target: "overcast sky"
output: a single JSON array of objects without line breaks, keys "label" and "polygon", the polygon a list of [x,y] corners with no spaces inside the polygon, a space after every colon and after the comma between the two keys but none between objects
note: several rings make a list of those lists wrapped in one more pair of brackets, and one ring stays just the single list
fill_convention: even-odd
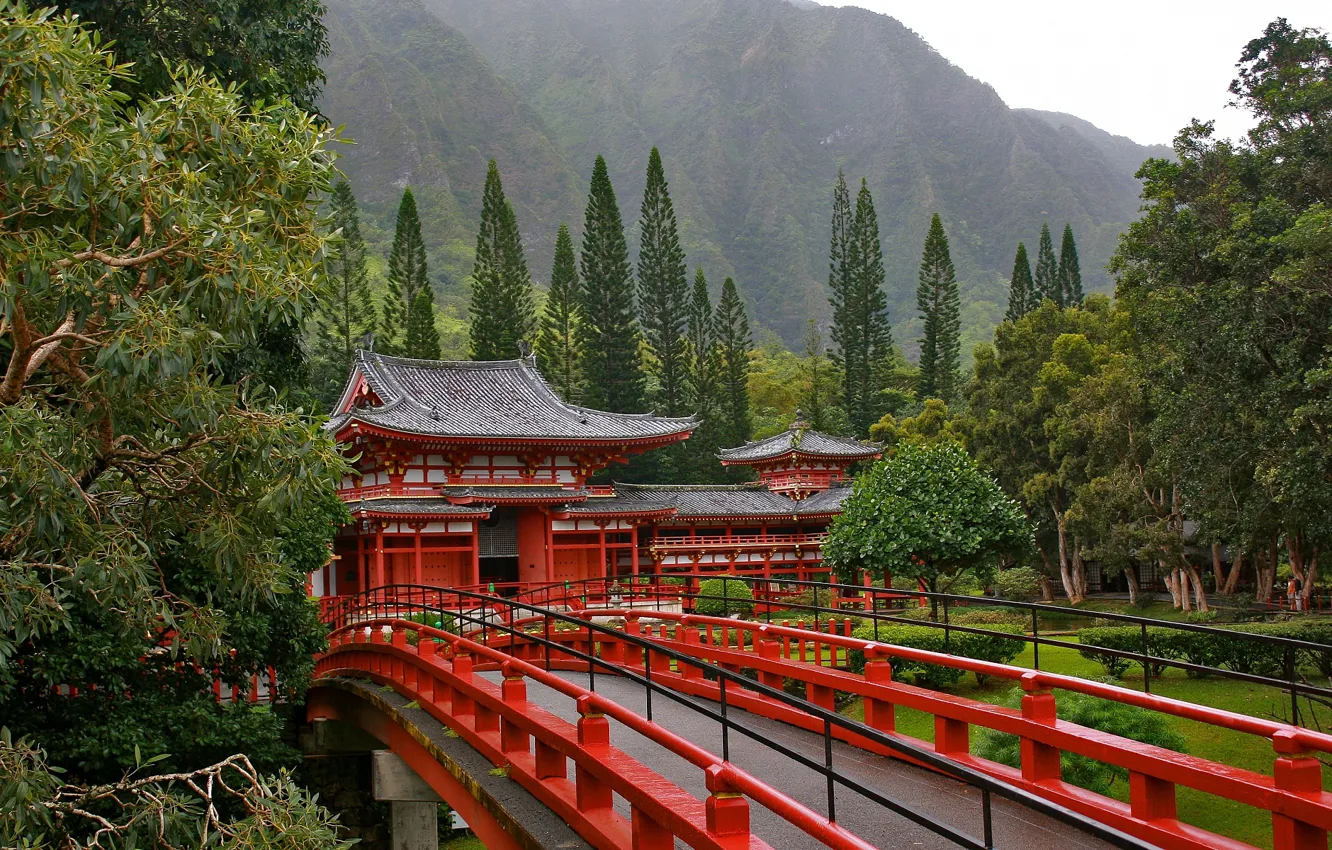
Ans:
[{"label": "overcast sky", "polygon": [[1101,0],[1094,2],[1059,0],[820,0],[827,5],[855,5],[895,17],[924,38],[947,59],[994,88],[1008,105],[1072,113],[1109,131],[1145,143],[1167,143],[1191,118],[1214,119],[1220,135],[1239,136],[1251,125],[1246,113],[1228,106],[1227,89],[1243,46],[1276,17],[1285,16],[1293,26],[1332,30],[1332,3],[1328,0]]}]

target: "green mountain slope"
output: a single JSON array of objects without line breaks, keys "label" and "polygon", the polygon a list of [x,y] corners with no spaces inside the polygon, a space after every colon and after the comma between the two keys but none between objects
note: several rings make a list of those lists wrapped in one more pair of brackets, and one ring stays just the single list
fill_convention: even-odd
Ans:
[{"label": "green mountain slope", "polygon": [[[869,178],[883,230],[895,334],[910,352],[915,344],[914,291],[921,247],[933,211],[942,213],[963,287],[965,345],[986,336],[1003,313],[1007,275],[1018,239],[1034,243],[1043,218],[1057,229],[1070,220],[1076,230],[1089,289],[1109,288],[1103,267],[1118,235],[1137,210],[1132,148],[1115,152],[1078,129],[1060,129],[1040,115],[1008,108],[990,87],[968,76],[896,20],[860,9],[798,6],[781,0],[421,0],[435,19],[463,34],[480,56],[451,46],[450,55],[471,57],[466,63],[423,55],[426,25],[402,0],[363,5],[334,0],[330,19],[358,18],[360,28],[377,32],[380,86],[397,79],[479,105],[496,97],[524,121],[509,126],[531,136],[525,147],[499,133],[506,128],[464,110],[449,131],[467,134],[479,149],[476,161],[497,155],[532,253],[538,278],[545,276],[544,251],[561,219],[577,222],[594,156],[605,153],[627,222],[635,221],[649,148],[661,146],[691,265],[702,264],[714,283],[733,273],[757,321],[797,345],[808,317],[826,319],[827,236],[831,188],[840,164],[851,179]],[[355,44],[336,33],[328,84],[331,117],[358,138],[374,134],[376,155],[348,166],[358,185],[400,175],[401,163],[423,162],[437,142],[425,117],[405,118],[395,154],[382,104],[350,89],[347,68],[365,68],[368,57],[339,58],[340,44]],[[456,189],[450,195],[469,223],[474,197]],[[487,63],[486,89],[457,67],[477,68],[481,56]],[[390,56],[410,58],[409,69],[384,64]],[[469,163],[471,181],[478,187],[482,167]],[[440,159],[449,181],[462,180]],[[390,32],[412,20],[415,31]],[[524,177],[511,189],[510,173]]]},{"label": "green mountain slope", "polygon": [[546,224],[579,213],[583,192],[580,181],[540,119],[463,36],[409,0],[368,3],[355,0],[327,0],[331,52],[324,66],[328,79],[320,109],[356,143],[343,149],[341,163],[369,220],[370,254],[386,255],[392,236],[394,215],[403,188],[410,185],[418,201],[434,284],[455,317],[465,300],[464,279],[470,272],[488,158],[498,159],[535,268],[550,268],[556,226]]}]

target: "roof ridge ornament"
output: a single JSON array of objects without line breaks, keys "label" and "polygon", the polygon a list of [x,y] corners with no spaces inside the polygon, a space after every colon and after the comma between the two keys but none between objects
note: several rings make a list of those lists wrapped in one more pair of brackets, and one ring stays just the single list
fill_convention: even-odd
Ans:
[{"label": "roof ridge ornament", "polygon": [[520,339],[517,343],[520,364],[533,368],[536,366],[536,360],[532,345],[526,339]]}]

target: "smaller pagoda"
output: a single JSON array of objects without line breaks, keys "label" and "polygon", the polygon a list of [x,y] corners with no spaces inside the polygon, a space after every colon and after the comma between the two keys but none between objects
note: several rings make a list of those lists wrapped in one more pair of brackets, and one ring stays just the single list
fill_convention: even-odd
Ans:
[{"label": "smaller pagoda", "polygon": [[850,478],[849,468],[856,462],[879,459],[884,448],[879,444],[862,442],[851,438],[833,436],[812,429],[798,409],[793,423],[786,431],[768,438],[721,451],[719,457],[723,466],[750,466],[757,472],[761,483],[773,492],[798,500],[848,482]]}]

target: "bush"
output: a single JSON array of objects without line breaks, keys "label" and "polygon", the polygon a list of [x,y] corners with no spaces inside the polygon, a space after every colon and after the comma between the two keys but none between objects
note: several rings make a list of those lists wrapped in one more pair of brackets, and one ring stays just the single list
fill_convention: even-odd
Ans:
[{"label": "bush", "polygon": [[[455,632],[455,624],[453,615],[441,612],[417,611],[401,618],[405,620],[451,633]],[[419,641],[419,633],[415,631],[408,631],[407,636],[407,642],[411,645],[416,645]],[[442,642],[440,638],[435,638],[436,643]]]},{"label": "bush", "polygon": [[[1228,635],[1180,630],[1162,626],[1147,628],[1147,652],[1152,656],[1257,675],[1284,677],[1286,650],[1283,646]],[[1326,650],[1299,650],[1296,654],[1296,668],[1312,668],[1332,677],[1332,623],[1324,621],[1298,622],[1251,624],[1228,631],[1296,639],[1327,646]],[[1100,663],[1111,676],[1119,677],[1135,662],[1097,651],[1097,647],[1130,652],[1143,652],[1141,626],[1089,627],[1078,632],[1078,639],[1084,645],[1079,651],[1082,656]],[[1165,665],[1153,664],[1152,675],[1160,675]]]},{"label": "bush", "polygon": [[[1186,738],[1169,728],[1169,721],[1164,715],[1124,704],[1076,693],[1060,692],[1056,699],[1057,717],[1066,721],[1133,740],[1185,753]],[[1063,751],[1061,755],[1061,773],[1064,781],[1100,794],[1109,794],[1117,780],[1127,781],[1128,769],[1103,763],[1085,756]],[[1016,768],[1021,766],[1019,737],[983,728],[979,733],[975,747],[975,755]],[[1004,703],[1013,709],[1021,706],[1022,690],[1014,687]]]},{"label": "bush", "polygon": [[1040,574],[1030,567],[1018,567],[998,572],[993,585],[997,596],[1013,601],[1034,602],[1042,597],[1043,586]]},{"label": "bush", "polygon": [[803,608],[807,609],[811,606],[823,608],[830,608],[832,604],[831,588],[803,587],[801,591],[786,600],[786,604],[796,609]]},{"label": "bush", "polygon": [[[1004,664],[1011,662],[1023,649],[1023,640],[1004,635],[1022,635],[1022,629],[1014,626],[998,626],[987,630],[985,634],[953,631],[946,642],[943,628],[919,626],[886,625],[880,624],[877,642]],[[918,684],[937,688],[957,683],[966,672],[954,667],[930,664],[902,658],[892,658],[893,678],[899,681],[908,681],[909,676]],[[853,649],[848,656],[848,665],[853,672],[862,673],[866,664],[863,651]],[[867,641],[876,640],[873,625],[857,628],[852,636]],[[978,675],[978,680],[983,682],[985,677]]]},{"label": "bush", "polygon": [[724,576],[701,581],[699,588],[699,596],[694,603],[694,613],[706,616],[729,616],[737,614],[747,616],[752,614],[754,607],[752,593],[747,583],[733,576]]}]

